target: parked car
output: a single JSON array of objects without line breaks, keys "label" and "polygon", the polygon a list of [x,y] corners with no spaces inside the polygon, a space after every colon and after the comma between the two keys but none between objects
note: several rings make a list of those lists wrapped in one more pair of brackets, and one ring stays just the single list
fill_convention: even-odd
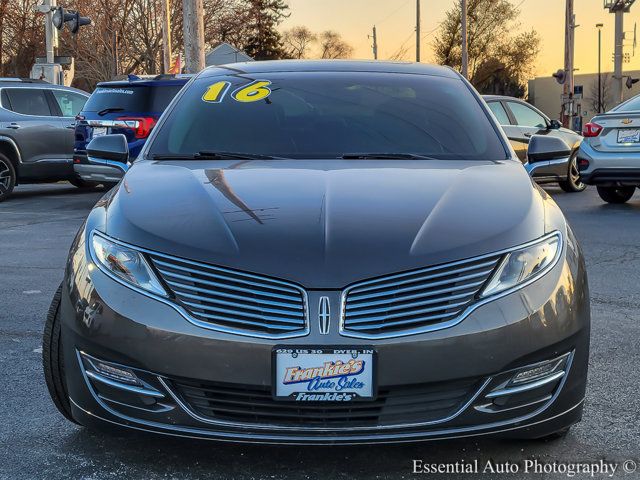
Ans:
[{"label": "parked car", "polygon": [[[562,435],[581,418],[588,367],[590,310],[585,264],[577,242],[560,209],[544,191],[534,186],[481,97],[461,75],[445,67],[393,62],[274,61],[233,64],[203,70],[170,105],[122,181],[93,208],[72,245],[64,279],[53,300],[46,322],[43,347],[44,371],[51,396],[62,415],[85,426],[114,425],[174,435],[231,441],[312,444],[395,442],[488,434],[531,439]],[[129,154],[124,135],[95,137],[86,148],[91,157],[125,160]],[[565,142],[547,135],[532,135],[533,155],[564,158],[571,154]]]},{"label": "parked car", "polygon": [[67,180],[77,187],[91,186],[76,176],[72,166],[74,137],[73,128],[74,117],[82,108],[89,96],[86,92],[73,88],[51,84],[38,80],[14,78],[0,78],[0,202],[10,196],[15,186],[19,184]]},{"label": "parked car", "polygon": [[[577,163],[577,153],[582,137],[570,129],[563,128],[557,120],[552,120],[539,110],[530,104],[520,99],[512,97],[492,95],[485,95],[485,99],[504,130],[518,156],[531,176],[540,184],[557,182],[565,192],[579,192],[585,189],[586,185],[580,181]],[[566,142],[571,148],[571,154],[566,158],[532,162],[527,155],[528,144],[532,135],[547,135],[559,138]]]},{"label": "parked car", "polygon": [[127,167],[125,162],[119,162],[108,159],[94,159],[86,156],[86,146],[92,138],[109,134],[123,134],[127,139],[131,159],[135,158],[138,154],[163,111],[174,97],[187,82],[192,75],[173,75],[141,76],[129,75],[127,80],[103,82],[99,84],[78,116],[75,131],[74,168],[79,177],[86,181],[97,181],[111,186],[119,181]]},{"label": "parked car", "polygon": [[589,185],[596,185],[600,198],[609,203],[624,203],[631,199],[637,187],[640,187],[640,94],[611,109],[611,111],[595,116],[589,123],[584,124],[583,133],[585,139],[582,143],[578,155],[578,163],[582,182]]}]

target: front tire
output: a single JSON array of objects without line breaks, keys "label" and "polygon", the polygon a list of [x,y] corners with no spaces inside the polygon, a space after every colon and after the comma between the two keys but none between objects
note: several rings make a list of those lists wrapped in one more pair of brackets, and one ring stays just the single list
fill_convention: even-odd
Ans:
[{"label": "front tire", "polygon": [[71,422],[78,423],[73,417],[71,411],[71,407],[66,383],[64,361],[61,337],[60,307],[62,291],[62,283],[58,288],[54,296],[46,318],[42,349],[44,374],[47,387],[54,404],[62,415]]},{"label": "front tire", "polygon": [[11,195],[16,183],[17,177],[15,169],[11,161],[4,155],[0,154],[0,203]]},{"label": "front tire", "polygon": [[615,187],[608,187],[598,186],[597,189],[598,193],[602,200],[609,203],[616,204],[622,204],[630,200],[635,192],[636,187],[631,186]]},{"label": "front tire", "polygon": [[586,189],[587,185],[581,182],[577,162],[577,155],[574,154],[570,159],[568,169],[567,175],[567,179],[563,181],[559,182],[559,184],[562,190],[568,193],[572,193],[584,191]]}]

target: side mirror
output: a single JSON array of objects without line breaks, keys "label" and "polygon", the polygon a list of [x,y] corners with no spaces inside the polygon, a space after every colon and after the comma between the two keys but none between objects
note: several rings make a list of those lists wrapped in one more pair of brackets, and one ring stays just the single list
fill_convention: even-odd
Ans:
[{"label": "side mirror", "polygon": [[562,158],[568,158],[571,154],[571,149],[565,141],[559,138],[545,135],[532,135],[528,146],[527,157],[529,162],[532,163],[536,162],[554,160]]},{"label": "side mirror", "polygon": [[128,164],[129,154],[128,143],[125,135],[119,134],[113,134],[97,137],[91,140],[87,146],[87,155],[90,163],[102,164],[106,164],[117,167],[126,172],[128,169]]},{"label": "side mirror", "polygon": [[557,120],[550,120],[549,125],[549,129],[560,129],[562,126],[562,124]]}]

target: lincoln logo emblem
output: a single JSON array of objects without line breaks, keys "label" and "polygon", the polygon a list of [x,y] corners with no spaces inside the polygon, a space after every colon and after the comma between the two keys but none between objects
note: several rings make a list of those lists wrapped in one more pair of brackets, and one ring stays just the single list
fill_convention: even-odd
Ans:
[{"label": "lincoln logo emblem", "polygon": [[325,296],[321,296],[319,302],[319,310],[318,314],[319,322],[319,330],[320,334],[325,335],[329,334],[330,322],[330,307],[329,298]]}]

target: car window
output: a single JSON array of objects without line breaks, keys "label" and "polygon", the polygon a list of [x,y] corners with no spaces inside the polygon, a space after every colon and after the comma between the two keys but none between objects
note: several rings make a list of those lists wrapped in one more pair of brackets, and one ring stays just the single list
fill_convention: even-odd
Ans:
[{"label": "car window", "polygon": [[44,90],[35,88],[8,88],[3,90],[2,102],[4,107],[17,113],[39,116],[51,116],[52,114]]},{"label": "car window", "polygon": [[55,88],[52,92],[61,111],[63,117],[75,117],[82,109],[87,100],[87,97],[71,91],[55,90]]},{"label": "car window", "polygon": [[517,125],[524,126],[543,128],[547,126],[546,120],[534,110],[523,104],[518,102],[507,102],[507,103],[515,118]]},{"label": "car window", "polygon": [[153,112],[162,113],[173,98],[181,89],[182,85],[161,85],[152,87],[148,86],[120,86],[98,87],[93,93],[85,105],[82,111],[89,112],[98,112],[108,108],[117,108],[127,112]]},{"label": "car window", "polygon": [[488,105],[496,117],[498,121],[501,125],[508,125],[511,123],[508,116],[506,111],[501,103],[496,101],[497,102],[489,102]]},{"label": "car window", "polygon": [[615,107],[612,111],[618,111],[622,112],[627,111],[640,111],[640,94]]},{"label": "car window", "polygon": [[443,159],[495,160],[506,158],[506,151],[489,118],[467,86],[458,78],[422,75],[388,74],[375,74],[360,72],[281,72],[265,74],[204,77],[191,84],[160,128],[150,148],[150,154],[191,154],[201,151],[230,151],[296,158],[337,158],[349,153],[411,153]]}]

